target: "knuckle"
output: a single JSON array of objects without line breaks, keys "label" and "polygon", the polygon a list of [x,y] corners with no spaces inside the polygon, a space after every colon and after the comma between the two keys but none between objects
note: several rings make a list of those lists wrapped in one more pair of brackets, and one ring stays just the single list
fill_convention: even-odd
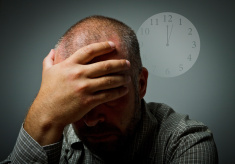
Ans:
[{"label": "knuckle", "polygon": [[106,76],[102,78],[103,79],[99,81],[99,86],[106,86],[107,88],[107,86],[111,87],[115,82],[115,79],[111,78],[113,77]]},{"label": "knuckle", "polygon": [[73,67],[75,68],[70,68],[66,71],[69,77],[69,79],[74,80],[84,77],[85,71],[82,67]]},{"label": "knuckle", "polygon": [[46,61],[46,57],[43,59],[43,63],[47,62]]},{"label": "knuckle", "polygon": [[43,60],[42,64],[45,65],[46,63],[46,58],[47,60],[46,56]]},{"label": "knuckle", "polygon": [[100,44],[102,45],[104,49],[106,49],[110,47],[108,43],[106,42],[101,42]]},{"label": "knuckle", "polygon": [[91,105],[92,103],[93,105],[94,100],[93,96],[87,96],[85,99],[84,97],[82,101],[85,107],[86,105],[87,107]]},{"label": "knuckle", "polygon": [[104,70],[106,71],[110,71],[112,68],[111,64],[109,62],[105,62],[104,65]]},{"label": "knuckle", "polygon": [[[67,74],[67,78],[69,79],[69,81],[77,80],[76,79],[82,76],[82,72],[81,71],[77,71],[72,73]],[[66,74],[65,73],[65,75],[66,75]]]},{"label": "knuckle", "polygon": [[83,54],[88,54],[89,55],[93,54],[94,50],[92,49],[91,45],[86,45],[88,46],[83,47],[81,50]]},{"label": "knuckle", "polygon": [[80,69],[76,71],[74,75],[76,78],[79,78],[83,76],[84,75],[84,71],[81,69]]},{"label": "knuckle", "polygon": [[119,61],[118,65],[121,70],[127,70],[128,69],[127,65],[126,60],[119,60]]},{"label": "knuckle", "polygon": [[84,82],[80,82],[76,87],[76,92],[79,93],[83,92],[87,92],[87,91],[89,88],[89,84]]},{"label": "knuckle", "polygon": [[126,66],[126,60],[121,60],[121,66],[125,68]]},{"label": "knuckle", "polygon": [[107,93],[103,93],[99,95],[98,100],[100,102],[104,102],[109,100],[110,99],[110,95],[111,97],[112,95],[106,92]]},{"label": "knuckle", "polygon": [[122,91],[117,88],[111,90],[104,92],[103,92],[99,95],[98,100],[100,102],[107,102],[111,100],[115,99],[121,96],[122,95]]},{"label": "knuckle", "polygon": [[110,86],[111,85],[114,83],[114,80],[108,77],[106,77],[106,81],[105,79],[106,83],[106,85]]}]

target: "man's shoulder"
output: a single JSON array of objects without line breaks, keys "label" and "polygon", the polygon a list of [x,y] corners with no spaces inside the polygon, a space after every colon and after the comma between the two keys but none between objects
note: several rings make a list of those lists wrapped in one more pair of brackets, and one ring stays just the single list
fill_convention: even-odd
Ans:
[{"label": "man's shoulder", "polygon": [[194,131],[209,131],[206,125],[205,126],[202,122],[190,119],[188,115],[184,114],[178,113],[175,111],[169,106],[163,103],[157,103],[149,102],[151,103],[147,103],[147,107],[151,113],[156,119],[158,123],[159,136],[160,134],[167,135],[173,135],[171,134],[179,135],[184,132],[190,130],[193,132]]},{"label": "man's shoulder", "polygon": [[157,137],[155,137],[157,145],[154,149],[152,156],[156,155],[155,156],[160,163],[169,163],[173,161],[177,163],[201,163],[202,161],[205,163],[217,163],[218,158],[217,157],[217,152],[212,133],[208,128],[208,127],[201,122],[195,120],[189,119],[189,116],[175,112],[172,108],[165,104],[155,103],[149,103],[145,106],[147,106],[148,110],[151,114],[157,121],[158,127],[156,131]]},{"label": "man's shoulder", "polygon": [[159,103],[147,103],[147,107],[149,111],[152,115],[157,121],[158,127],[156,131],[157,135],[157,142],[159,147],[164,150],[169,150],[171,154],[172,152],[170,151],[177,148],[176,144],[177,145],[182,145],[188,143],[188,145],[190,145],[202,142],[204,138],[213,138],[212,132],[210,131],[206,125],[201,122],[196,120],[190,119],[188,115],[175,112],[171,107],[165,104]]}]

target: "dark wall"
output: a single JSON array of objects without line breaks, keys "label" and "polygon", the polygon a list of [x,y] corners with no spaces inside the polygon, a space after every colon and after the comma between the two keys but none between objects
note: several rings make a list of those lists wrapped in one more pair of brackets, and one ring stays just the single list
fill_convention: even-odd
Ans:
[{"label": "dark wall", "polygon": [[150,74],[146,99],[148,101],[152,101],[163,102],[171,106],[177,111],[181,113],[189,114],[191,118],[199,120],[205,123],[213,131],[215,140],[218,148],[220,163],[230,163],[235,160],[233,153],[235,150],[235,132],[233,126],[235,123],[234,95],[235,89],[234,85],[235,79],[234,72],[235,50],[234,46],[235,28],[235,3],[230,0],[221,1],[217,0],[212,1],[200,0],[195,1],[183,0],[146,1],[140,0],[131,1],[121,0],[117,1],[91,0],[82,1],[74,0],[61,1],[31,0],[2,0],[0,7],[0,74],[1,78],[0,83],[1,90],[0,94],[0,108],[1,112],[0,119],[0,129],[1,133],[0,138],[0,160],[3,160],[12,150],[26,113],[31,103],[39,90],[41,78],[42,60],[54,46],[62,34],[73,24],[79,20],[87,16],[96,14],[108,16],[121,20],[133,28],[136,32],[142,23],[149,17],[155,14],[166,11],[178,13],[189,19],[196,27],[200,36],[201,44],[201,50],[198,59],[193,67],[183,75],[171,78],[162,78]]}]

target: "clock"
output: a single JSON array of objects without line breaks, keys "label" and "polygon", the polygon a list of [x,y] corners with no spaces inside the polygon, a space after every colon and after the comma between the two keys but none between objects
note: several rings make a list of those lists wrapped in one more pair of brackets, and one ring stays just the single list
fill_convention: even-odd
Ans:
[{"label": "clock", "polygon": [[154,15],[150,17],[142,24],[138,30],[137,35],[138,40],[140,45],[140,50],[143,66],[147,68],[149,72],[157,76],[166,77],[175,77],[181,75],[189,70],[195,63],[199,55],[200,49],[200,40],[198,32],[194,25],[186,18],[180,14],[169,12],[163,12]]}]

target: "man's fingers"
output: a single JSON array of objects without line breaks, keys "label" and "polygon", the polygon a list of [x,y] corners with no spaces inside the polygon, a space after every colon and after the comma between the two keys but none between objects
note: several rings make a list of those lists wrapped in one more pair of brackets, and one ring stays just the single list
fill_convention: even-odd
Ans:
[{"label": "man's fingers", "polygon": [[43,69],[47,69],[51,67],[54,63],[54,57],[55,53],[54,49],[51,49],[51,50],[47,56],[45,58],[43,62]]},{"label": "man's fingers", "polygon": [[109,41],[105,42],[94,43],[81,48],[78,50],[72,55],[71,54],[70,60],[78,64],[86,64],[92,60],[94,58],[98,56],[103,55],[112,51],[115,49],[115,46],[113,42]]},{"label": "man's fingers", "polygon": [[122,59],[120,60],[108,60],[99,62],[86,65],[87,69],[86,73],[89,78],[93,78],[98,77],[105,75],[119,72],[127,70],[130,68],[130,62],[127,60]]},{"label": "man's fingers", "polygon": [[126,87],[120,87],[111,89],[108,90],[104,90],[96,93],[93,98],[94,98],[97,103],[97,105],[98,105],[114,100],[119,98],[125,95],[129,92],[129,89]]},{"label": "man's fingers", "polygon": [[92,92],[97,92],[105,90],[107,90],[120,87],[125,85],[129,83],[131,81],[131,77],[127,75],[111,75],[109,76],[104,76],[99,78],[93,79],[90,80],[90,84],[91,82],[92,84],[90,88]]}]

